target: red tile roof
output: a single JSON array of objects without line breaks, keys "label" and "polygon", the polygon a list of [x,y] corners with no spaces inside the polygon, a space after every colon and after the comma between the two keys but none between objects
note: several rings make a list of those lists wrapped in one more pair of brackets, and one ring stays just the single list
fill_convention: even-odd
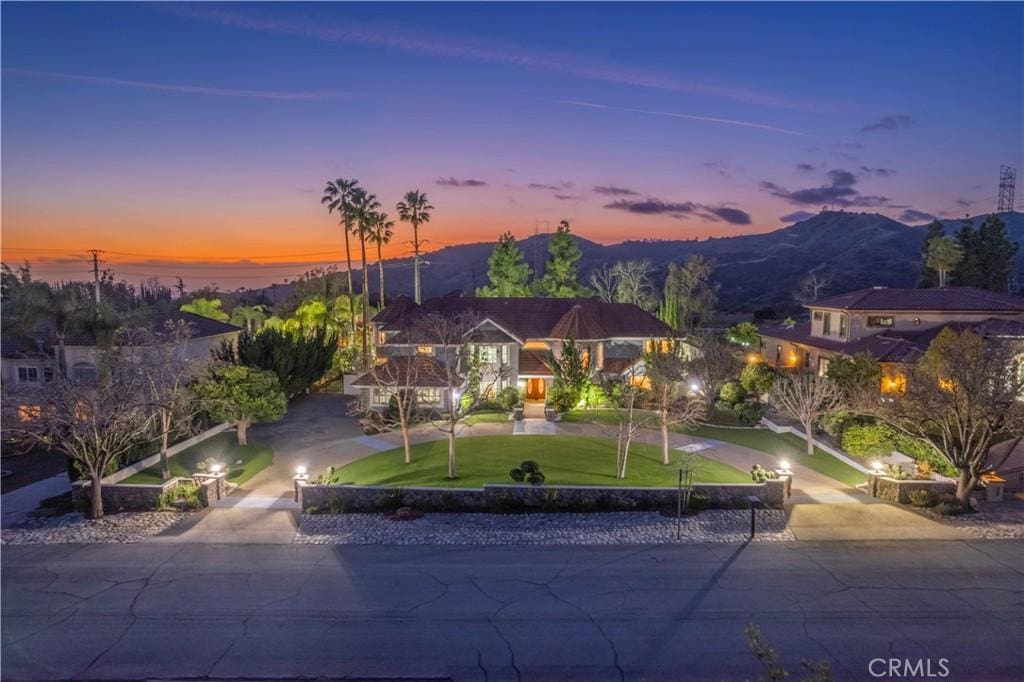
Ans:
[{"label": "red tile roof", "polygon": [[1024,298],[970,287],[921,288],[915,289],[873,287],[820,299],[806,306],[810,308],[830,308],[846,310],[918,311],[1024,312]]}]

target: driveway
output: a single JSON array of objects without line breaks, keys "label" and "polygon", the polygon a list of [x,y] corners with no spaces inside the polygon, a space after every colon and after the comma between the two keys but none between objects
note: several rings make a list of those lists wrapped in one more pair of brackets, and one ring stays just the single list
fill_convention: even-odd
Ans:
[{"label": "driveway", "polygon": [[747,623],[756,623],[794,680],[801,675],[800,659],[829,661],[834,680],[868,680],[871,659],[897,659],[947,659],[951,680],[1024,680],[1024,614],[1021,610],[1024,543],[1019,541],[955,542],[890,542],[594,547],[160,546],[154,544],[5,547],[2,557],[4,614],[1,676],[6,680],[278,679],[622,680],[732,680],[760,678],[759,668],[742,634]]}]

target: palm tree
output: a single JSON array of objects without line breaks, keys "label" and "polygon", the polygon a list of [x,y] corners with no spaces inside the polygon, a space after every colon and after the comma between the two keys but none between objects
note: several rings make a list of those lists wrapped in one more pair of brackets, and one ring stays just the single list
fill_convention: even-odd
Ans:
[{"label": "palm tree", "polygon": [[362,319],[362,352],[364,368],[369,366],[368,324],[369,320],[369,277],[367,265],[367,252],[366,245],[367,239],[372,239],[376,211],[380,208],[380,204],[375,195],[369,193],[360,188],[353,193],[353,216],[357,225],[356,230],[360,241],[362,274],[363,278],[362,293],[363,314]]},{"label": "palm tree", "polygon": [[386,212],[377,212],[374,217],[373,231],[371,236],[372,240],[377,246],[379,278],[379,306],[382,310],[385,306],[385,292],[382,247],[390,242],[393,235],[393,230],[395,223],[391,220]]},{"label": "palm tree", "polygon": [[65,347],[66,335],[84,313],[82,300],[75,285],[61,284],[50,285],[45,282],[38,281],[26,284],[22,287],[19,298],[22,312],[21,323],[26,334],[31,334],[39,323],[45,323],[51,328],[57,343],[57,366],[62,375],[66,375],[66,354]]},{"label": "palm tree", "polygon": [[231,317],[231,323],[237,326],[245,327],[250,332],[256,331],[263,326],[267,318],[264,305],[254,305],[252,306],[237,306],[232,310]]},{"label": "palm tree", "polygon": [[421,303],[420,268],[420,242],[418,232],[419,225],[430,221],[430,211],[434,210],[433,206],[429,204],[426,194],[417,190],[406,192],[405,198],[396,205],[400,220],[411,223],[413,230],[413,238],[412,243],[414,251],[414,300],[417,304]]},{"label": "palm tree", "polygon": [[[349,234],[353,231],[354,221],[352,202],[355,192],[359,189],[357,180],[340,178],[333,181],[327,181],[320,203],[328,205],[328,213],[338,211],[340,224],[344,226],[345,249],[347,268],[347,290],[350,302],[354,304],[353,292],[352,265]],[[353,319],[355,316],[355,307],[351,312]]]}]

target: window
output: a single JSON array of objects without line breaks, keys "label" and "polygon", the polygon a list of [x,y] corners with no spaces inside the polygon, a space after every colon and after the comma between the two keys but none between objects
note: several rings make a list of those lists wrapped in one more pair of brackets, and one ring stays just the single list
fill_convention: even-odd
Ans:
[{"label": "window", "polygon": [[379,387],[374,389],[374,404],[385,405],[389,404],[391,397],[396,395],[396,389],[385,387]]},{"label": "window", "polygon": [[51,367],[43,367],[43,376],[44,382],[49,382],[53,381],[54,377],[54,369]]},{"label": "window", "polygon": [[832,315],[831,313],[823,315],[823,335],[827,336],[831,335],[831,319]]},{"label": "window", "polygon": [[504,364],[508,364],[509,360],[509,345],[504,343],[501,347],[501,362]]},{"label": "window", "polygon": [[894,326],[894,318],[891,316],[867,316],[867,327],[890,327]]},{"label": "window", "polygon": [[839,319],[839,337],[845,339],[847,332],[847,316],[843,314],[840,314]]},{"label": "window", "polygon": [[18,417],[20,421],[25,422],[33,421],[37,419],[41,416],[41,407],[38,405],[20,405],[18,408]]},{"label": "window", "polygon": [[823,317],[823,315],[822,311],[818,310],[817,310],[813,312],[813,320],[816,321],[821,321]]},{"label": "window", "polygon": [[421,404],[430,405],[435,405],[441,403],[442,389],[438,388],[416,388],[417,403]]},{"label": "window", "polygon": [[783,357],[783,352],[781,344],[776,346],[776,362],[781,364]]},{"label": "window", "polygon": [[76,363],[72,368],[72,378],[77,381],[86,382],[95,382],[97,378],[97,374],[96,367],[89,363]]},{"label": "window", "polygon": [[477,346],[478,355],[481,363],[487,363],[492,364],[498,361],[498,351],[496,346],[490,345],[486,346]]},{"label": "window", "polygon": [[18,375],[18,381],[21,382],[34,383],[39,381],[39,370],[35,367],[17,367]]},{"label": "window", "polygon": [[828,371],[829,359],[823,357],[819,357],[818,362],[818,376],[826,376]]},{"label": "window", "polygon": [[434,355],[434,347],[427,345],[416,346],[416,353],[419,355]]}]

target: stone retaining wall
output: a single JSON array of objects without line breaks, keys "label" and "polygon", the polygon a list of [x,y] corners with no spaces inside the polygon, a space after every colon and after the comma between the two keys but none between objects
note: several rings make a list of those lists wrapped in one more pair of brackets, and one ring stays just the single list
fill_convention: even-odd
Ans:
[{"label": "stone retaining wall", "polygon": [[929,492],[933,500],[940,495],[956,493],[956,482],[937,480],[918,480],[908,479],[902,480],[871,474],[868,481],[868,490],[873,497],[903,504],[910,503],[909,493],[916,491],[924,490]]},{"label": "stone retaining wall", "polygon": [[[319,485],[302,482],[296,488],[301,509],[332,513],[385,511],[407,506],[426,511],[457,511],[480,512],[507,511],[564,511],[573,512],[645,510],[676,507],[677,488],[636,488],[601,486],[536,486],[507,484],[489,484],[481,488],[398,488],[379,486]],[[710,500],[710,506],[718,508],[744,508],[749,506],[748,496],[757,496],[765,507],[781,508],[790,495],[791,477],[784,477],[761,484],[697,484],[693,492],[705,494]]]},{"label": "stone retaining wall", "polygon": [[[103,509],[105,514],[110,514],[131,511],[151,511],[157,508],[162,494],[171,488],[188,479],[177,477],[160,484],[102,484]],[[91,505],[91,481],[77,481],[72,484],[72,497],[77,508],[82,509],[89,509]]]}]

